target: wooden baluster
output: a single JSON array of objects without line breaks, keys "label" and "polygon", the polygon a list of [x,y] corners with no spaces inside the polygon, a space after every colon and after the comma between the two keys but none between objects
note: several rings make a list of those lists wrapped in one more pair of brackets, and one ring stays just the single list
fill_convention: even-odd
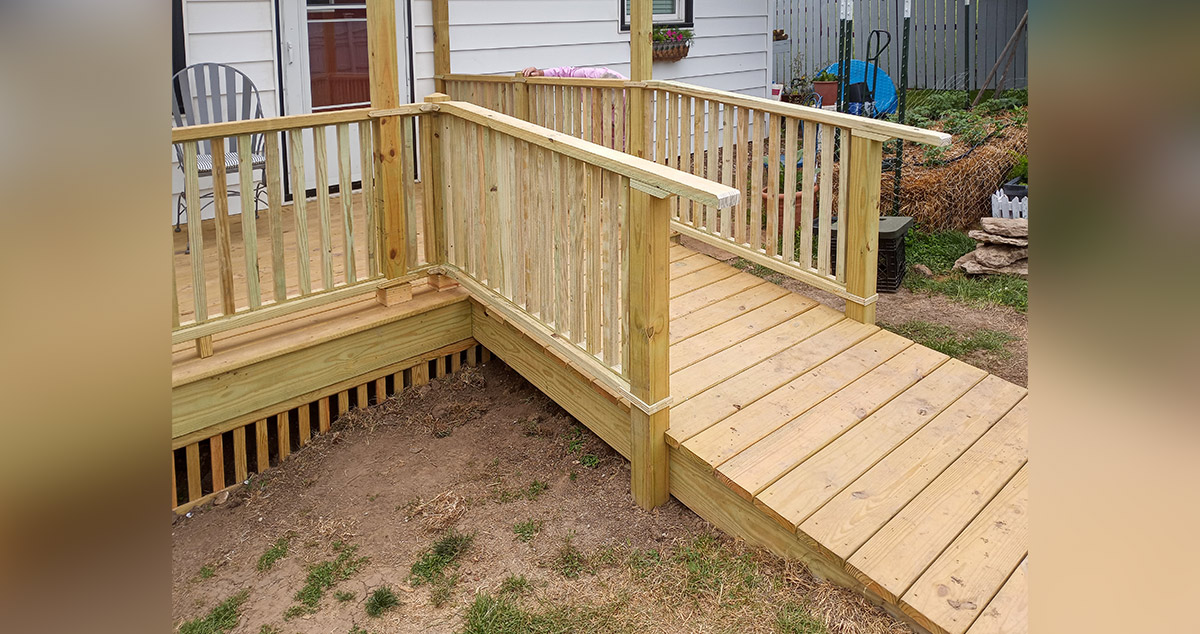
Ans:
[{"label": "wooden baluster", "polygon": [[[718,120],[719,116],[720,104],[715,101],[708,101],[708,125],[706,149],[707,153],[707,164],[706,179],[718,182],[718,154],[720,127]],[[705,221],[708,233],[716,233],[718,229],[717,220],[718,208],[714,206],[709,206]]]},{"label": "wooden baluster", "polygon": [[[364,208],[366,227],[364,232],[364,241],[366,245],[368,269],[368,276],[373,278],[379,275],[379,226],[376,211],[374,182],[375,178],[375,165],[373,149],[374,121],[360,121],[357,125],[359,136],[360,162],[360,198]],[[424,200],[431,201],[431,195],[427,194]]]},{"label": "wooden baluster", "polygon": [[268,222],[271,239],[271,246],[273,297],[277,304],[287,299],[287,282],[284,246],[282,208],[283,192],[281,174],[282,166],[278,132],[267,132],[265,136],[266,182],[268,202]]},{"label": "wooden baluster", "polygon": [[[298,418],[299,443],[302,447],[310,443],[311,437],[311,432],[310,409],[307,403],[297,408]],[[377,394],[380,400],[386,398],[385,389],[379,389]],[[377,387],[380,387],[384,380],[380,379],[377,383]]]},{"label": "wooden baluster", "polygon": [[663,91],[655,91],[655,120],[656,132],[653,145],[654,153],[654,161],[660,164],[667,164],[668,150],[667,136],[668,108],[669,94]]},{"label": "wooden baluster", "polygon": [[285,411],[276,416],[276,420],[278,459],[281,461],[290,455],[290,439],[289,412]]},{"label": "wooden baluster", "polygon": [[481,235],[484,242],[484,259],[487,277],[479,279],[489,288],[498,291],[502,288],[499,278],[501,253],[496,243],[499,236],[499,224],[497,220],[499,213],[499,175],[495,155],[498,133],[480,125],[481,132],[479,152],[483,167],[480,172],[481,182],[481,199],[482,226]]},{"label": "wooden baluster", "polygon": [[270,466],[269,455],[269,437],[265,419],[256,421],[255,426],[256,455],[257,471],[260,474],[266,471]]},{"label": "wooden baluster", "polygon": [[246,436],[246,425],[233,429],[234,468],[236,481],[240,483],[246,481],[249,473],[248,470]]},{"label": "wooden baluster", "polygon": [[[629,378],[631,394],[645,404],[654,404],[669,396],[668,303],[669,267],[670,200],[654,198],[642,190],[630,191],[629,290]],[[631,410],[631,491],[636,502],[646,510],[669,501],[669,472],[668,451],[665,436],[669,423],[669,407],[649,415],[635,405]]]},{"label": "wooden baluster", "polygon": [[[735,153],[734,145],[735,125],[734,119],[736,107],[725,103],[723,107],[723,145],[720,174],[720,182],[733,187],[737,187],[733,161]],[[737,235],[735,231],[732,219],[737,210],[737,206],[729,206],[722,211],[722,221],[720,225],[720,235],[727,239],[736,241]]]},{"label": "wooden baluster", "polygon": [[308,295],[312,293],[311,282],[311,261],[308,234],[309,225],[306,204],[306,185],[304,165],[303,129],[293,129],[289,131],[290,142],[289,161],[291,165],[294,220],[294,227],[296,235],[297,261],[298,276],[301,295]]},{"label": "wooden baluster", "polygon": [[496,223],[492,231],[498,254],[494,287],[505,297],[512,300],[513,296],[512,279],[513,275],[511,235],[510,228],[515,221],[513,217],[513,180],[517,177],[509,160],[507,148],[511,146],[512,136],[495,134],[492,142],[493,164],[497,172],[495,183],[497,188],[496,197],[497,210]]},{"label": "wooden baluster", "polygon": [[830,261],[831,229],[832,204],[834,198],[832,189],[834,165],[834,156],[835,142],[834,135],[835,127],[827,124],[821,124],[821,151],[819,197],[819,224],[817,260],[818,264],[817,271],[819,275],[825,276],[829,275]]},{"label": "wooden baluster", "polygon": [[630,116],[630,93],[629,89],[621,89],[615,92],[620,101],[617,105],[619,112],[617,115],[616,130],[614,140],[616,149],[625,152],[629,152],[628,123]]},{"label": "wooden baluster", "polygon": [[324,126],[313,127],[314,149],[314,157],[316,172],[316,191],[319,211],[321,255],[323,289],[332,290],[335,284],[334,277],[332,237],[331,232],[331,213],[329,195],[329,184],[326,130]]},{"label": "wooden baluster", "polygon": [[743,193],[737,206],[734,210],[734,220],[733,224],[736,242],[743,244],[748,243],[747,217],[750,201],[747,195],[749,174],[747,167],[750,152],[748,148],[750,111],[744,108],[738,108],[736,127],[737,142],[735,154],[735,181],[730,184]]},{"label": "wooden baluster", "polygon": [[783,215],[783,233],[782,256],[784,262],[793,262],[795,258],[796,217],[794,204],[796,189],[796,168],[798,140],[798,120],[792,117],[786,117],[784,121],[786,128],[785,133],[784,182]]},{"label": "wooden baluster", "polygon": [[218,264],[218,271],[223,314],[228,316],[236,313],[236,304],[233,275],[231,234],[228,208],[227,183],[225,161],[225,138],[219,137],[211,140],[213,167],[212,177],[216,232],[216,241]]},{"label": "wooden baluster", "polygon": [[470,147],[467,158],[474,166],[470,178],[472,199],[471,204],[471,239],[473,258],[473,276],[482,283],[487,277],[488,236],[483,225],[483,217],[486,208],[485,191],[485,177],[484,142],[485,126],[471,124],[469,135]]},{"label": "wooden baluster", "polygon": [[819,127],[817,123],[810,121],[803,121],[802,185],[801,189],[800,250],[799,262],[804,270],[809,271],[813,270],[813,231],[816,182],[817,152],[817,140],[819,132]]},{"label": "wooden baluster", "polygon": [[[185,184],[185,198],[187,206],[187,225],[190,265],[192,276],[193,320],[197,324],[207,321],[207,296],[205,268],[203,256],[203,240],[197,159],[198,148],[196,141],[187,141],[183,145]],[[212,356],[212,336],[196,338],[197,354],[201,357]]]},{"label": "wooden baluster", "polygon": [[553,240],[555,296],[554,324],[556,332],[564,335],[569,329],[569,316],[570,304],[568,292],[569,286],[569,259],[567,249],[569,221],[569,209],[571,201],[568,195],[569,186],[565,179],[567,178],[564,164],[571,160],[567,157],[554,153],[552,157],[551,178],[554,184],[555,208],[553,219]]},{"label": "wooden baluster", "polygon": [[[705,128],[706,114],[705,109],[706,101],[698,98],[693,100],[693,111],[690,115],[693,119],[691,159],[689,165],[692,174],[704,177],[705,151]],[[707,206],[690,201],[688,203],[691,210],[691,224],[698,229],[705,226],[705,221],[707,214]]]},{"label": "wooden baluster", "polygon": [[191,443],[185,448],[188,488],[188,502],[198,500],[203,494],[202,489],[200,468],[199,443]]},{"label": "wooden baluster", "polygon": [[555,130],[560,132],[567,133],[568,119],[567,105],[569,102],[566,97],[567,87],[561,85],[555,92],[555,108],[557,113]]},{"label": "wooden baluster", "polygon": [[590,164],[586,167],[589,188],[587,217],[588,235],[586,240],[588,249],[588,264],[587,285],[585,291],[588,307],[587,342],[587,351],[594,355],[599,354],[601,347],[602,308],[600,304],[602,297],[600,293],[602,273],[601,250],[602,246],[601,231],[601,218],[603,213],[602,192],[602,169]]},{"label": "wooden baluster", "polygon": [[[839,185],[837,209],[838,209],[839,228],[845,225],[844,217],[848,208],[849,185],[852,145],[850,141],[851,131],[845,128],[838,128],[838,135],[840,142],[839,162],[840,166],[838,179]],[[838,231],[836,243],[835,272],[835,279],[841,283],[845,284],[846,248],[846,231]]]},{"label": "wooden baluster", "polygon": [[619,277],[620,273],[619,238],[620,233],[619,220],[619,173],[602,171],[604,190],[601,235],[603,242],[603,256],[602,260],[603,272],[602,295],[604,310],[602,327],[603,331],[603,362],[610,367],[615,367],[620,363],[619,340]]},{"label": "wooden baluster", "polygon": [[212,488],[213,492],[219,491],[225,488],[223,440],[221,433],[209,438],[210,460]]},{"label": "wooden baluster", "polygon": [[765,210],[762,210],[762,194],[765,189],[763,163],[766,153],[763,148],[764,140],[767,135],[765,117],[762,111],[754,111],[751,117],[753,128],[750,132],[752,135],[748,146],[751,151],[749,158],[749,167],[751,171],[751,183],[750,190],[747,194],[749,209],[750,244],[753,249],[761,249],[763,245],[763,223]]},{"label": "wooden baluster", "polygon": [[630,259],[629,255],[630,245],[630,226],[629,221],[631,188],[629,179],[621,175],[618,187],[618,210],[619,244],[617,252],[620,259],[619,284],[615,297],[618,304],[618,315],[619,325],[617,343],[620,349],[621,376],[628,380],[630,367],[629,350],[630,323],[628,317],[630,282]]},{"label": "wooden baluster", "polygon": [[[867,133],[857,133],[850,137],[848,197],[846,219],[839,223],[840,233],[846,232],[846,291],[858,297],[867,299],[875,295],[877,277],[880,177],[883,141],[888,138]],[[872,300],[863,302],[847,299],[845,313],[848,318],[872,325],[875,321],[876,306]]]},{"label": "wooden baluster", "polygon": [[602,106],[603,97],[601,88],[592,88],[590,91],[593,97],[591,103],[592,107],[591,116],[592,133],[589,139],[592,143],[599,145],[603,145],[603,138],[602,134],[604,121]]},{"label": "wooden baluster", "polygon": [[606,147],[613,148],[613,126],[614,122],[612,93],[612,89],[600,89],[603,99],[601,113],[601,144]]},{"label": "wooden baluster", "polygon": [[[402,184],[401,211],[405,228],[406,260],[408,269],[417,268],[421,254],[418,244],[419,235],[417,225],[417,210],[415,198],[416,188],[415,149],[414,128],[415,118],[410,116],[398,118],[398,123],[401,127],[401,143],[400,180]],[[427,250],[424,255],[427,262],[429,255]]]},{"label": "wooden baluster", "polygon": [[174,253],[171,253],[170,268],[172,287],[172,329],[179,328],[181,322],[180,315],[178,291],[177,270]]},{"label": "wooden baluster", "polygon": [[514,79],[513,90],[514,112],[515,117],[522,120],[529,121],[529,86],[524,77],[519,72]]},{"label": "wooden baluster", "polygon": [[515,199],[514,210],[515,221],[513,225],[515,255],[513,263],[514,267],[515,303],[526,308],[530,305],[530,290],[528,260],[529,247],[527,239],[527,232],[530,215],[528,196],[529,189],[526,176],[530,171],[528,142],[523,141],[514,141],[514,164],[517,173],[523,175],[514,181],[514,195]]},{"label": "wooden baluster", "polygon": [[343,251],[346,283],[353,283],[357,281],[357,275],[354,238],[355,230],[352,202],[352,183],[349,134],[349,124],[342,124],[336,125],[336,138],[338,158],[339,196],[342,212]]},{"label": "wooden baluster", "polygon": [[585,298],[585,276],[588,269],[587,260],[589,250],[587,224],[590,213],[589,197],[590,191],[587,180],[587,165],[581,161],[572,160],[573,181],[573,209],[571,224],[572,263],[574,267],[572,275],[572,301],[574,312],[571,334],[573,342],[582,347],[586,341],[587,306]]},{"label": "wooden baluster", "polygon": [[239,135],[237,139],[239,163],[239,196],[241,204],[241,222],[243,241],[243,250],[249,306],[251,310],[259,308],[261,303],[257,239],[257,202],[252,174],[251,141],[250,135]]},{"label": "wooden baluster", "polygon": [[780,174],[779,163],[781,156],[781,132],[782,122],[780,116],[771,114],[766,123],[769,134],[766,171],[768,196],[765,202],[765,207],[763,214],[766,224],[767,239],[766,244],[766,255],[779,255],[781,214],[785,214],[789,206],[789,201],[785,200],[781,208],[777,201],[780,191]]},{"label": "wooden baluster", "polygon": [[552,239],[553,217],[555,213],[553,183],[551,178],[552,162],[552,152],[544,149],[539,149],[537,170],[534,174],[538,195],[539,221],[534,228],[537,236],[537,264],[540,277],[540,296],[541,315],[543,323],[552,324],[556,319],[554,298],[555,278]]}]

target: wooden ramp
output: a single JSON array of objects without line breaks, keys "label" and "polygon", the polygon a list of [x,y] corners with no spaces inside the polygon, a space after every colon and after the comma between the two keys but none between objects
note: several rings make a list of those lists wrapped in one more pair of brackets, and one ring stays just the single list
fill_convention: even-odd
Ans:
[{"label": "wooden ramp", "polygon": [[[670,359],[672,404],[667,442],[672,446],[672,493],[715,523],[786,554],[804,553],[816,573],[864,591],[882,605],[936,633],[1026,632],[1027,503],[1027,390],[882,329],[846,319],[842,313],[678,245],[671,249]],[[718,481],[719,485],[677,482],[701,474]],[[780,530],[764,528],[762,517]]]}]

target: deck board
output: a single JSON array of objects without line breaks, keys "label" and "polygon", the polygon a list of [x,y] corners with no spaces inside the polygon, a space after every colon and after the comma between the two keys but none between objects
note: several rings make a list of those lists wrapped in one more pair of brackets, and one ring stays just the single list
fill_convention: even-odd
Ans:
[{"label": "deck board", "polygon": [[[848,320],[841,313],[678,245],[673,247],[670,323],[672,405],[667,440],[672,449],[672,471],[709,481],[672,484],[672,491],[705,491],[717,501],[702,503],[690,494],[685,501],[720,526],[758,527],[749,535],[783,554],[806,553],[804,560],[819,574],[860,591],[892,612],[933,633],[1027,632],[1026,557],[1027,390],[888,331]],[[765,531],[763,521],[779,527],[780,532]]]}]

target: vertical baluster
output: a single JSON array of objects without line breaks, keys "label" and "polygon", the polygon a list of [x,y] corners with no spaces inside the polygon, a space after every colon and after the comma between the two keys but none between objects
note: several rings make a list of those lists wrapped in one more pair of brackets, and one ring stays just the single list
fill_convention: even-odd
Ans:
[{"label": "vertical baluster", "polygon": [[[737,182],[734,171],[733,162],[735,151],[734,146],[735,124],[734,118],[736,107],[725,103],[723,107],[723,147],[721,160],[720,181],[726,185],[736,187]],[[732,219],[737,210],[737,206],[729,206],[722,211],[722,221],[720,225],[720,233],[724,238],[735,241],[737,235],[734,229]]]},{"label": "vertical baluster", "polygon": [[587,343],[587,351],[594,355],[600,351],[601,341],[601,322],[600,293],[602,273],[600,255],[601,245],[601,218],[603,213],[602,200],[602,171],[594,165],[587,165],[589,194],[588,199],[588,272],[586,292],[588,306]]},{"label": "vertical baluster", "polygon": [[374,277],[379,274],[378,243],[380,235],[376,213],[374,180],[375,163],[373,149],[373,120],[357,122],[360,151],[360,197],[365,213],[365,223],[364,240],[366,244],[368,271],[368,277]]},{"label": "vertical baluster", "polygon": [[591,91],[593,98],[591,102],[592,106],[590,118],[592,127],[592,134],[588,140],[595,144],[602,145],[603,115],[602,107],[603,103],[602,88],[593,88],[589,90]]},{"label": "vertical baluster", "polygon": [[534,228],[537,236],[537,266],[540,279],[539,284],[541,315],[543,323],[553,323],[556,319],[554,308],[554,277],[555,273],[551,238],[554,195],[551,176],[552,162],[551,152],[539,147],[535,184],[538,191],[537,206],[540,218]]},{"label": "vertical baluster", "polygon": [[767,122],[769,133],[769,139],[767,157],[767,185],[768,195],[764,210],[767,238],[766,253],[773,256],[779,253],[779,236],[782,220],[781,216],[786,214],[791,202],[785,199],[782,206],[777,202],[780,191],[780,172],[779,165],[781,158],[781,132],[782,122],[780,116],[771,114]]},{"label": "vertical baluster", "polygon": [[249,308],[254,309],[261,307],[261,301],[258,259],[256,210],[257,200],[254,194],[255,188],[252,176],[251,139],[249,135],[238,135],[237,140],[237,151],[239,159],[239,196],[241,204],[241,220],[243,243],[243,249]]},{"label": "vertical baluster", "polygon": [[[407,261],[409,269],[416,268],[419,262],[418,246],[419,242],[417,216],[415,196],[416,186],[416,177],[414,149],[414,129],[415,117],[401,117],[400,124],[402,133],[401,162],[401,180],[403,184],[402,197],[404,220],[406,227]],[[429,252],[427,246],[423,253],[425,260],[429,260]]]},{"label": "vertical baluster", "polygon": [[354,239],[355,229],[352,204],[351,168],[349,134],[349,124],[344,123],[336,125],[336,138],[338,159],[339,199],[341,203],[342,214],[343,253],[346,283],[353,283],[357,281],[357,276]]},{"label": "vertical baluster", "polygon": [[331,215],[329,195],[329,182],[326,127],[320,126],[312,129],[314,141],[314,156],[316,172],[316,190],[319,212],[322,273],[323,289],[328,290],[334,288],[333,250],[331,228]]},{"label": "vertical baluster", "polygon": [[511,135],[494,135],[492,146],[493,164],[497,172],[495,183],[497,188],[496,197],[497,212],[495,225],[492,231],[495,237],[496,249],[498,253],[495,286],[502,295],[511,300],[513,296],[512,281],[512,252],[509,229],[514,221],[512,215],[513,203],[511,194],[515,175],[507,156],[507,149],[512,141]]},{"label": "vertical baluster", "polygon": [[507,264],[508,280],[511,298],[517,305],[525,305],[524,284],[524,270],[522,266],[524,255],[521,238],[523,212],[520,199],[521,183],[525,174],[518,162],[518,141],[510,136],[506,140],[505,151],[505,162],[508,167],[509,186],[507,190],[510,210],[510,215],[503,229],[508,232],[509,255]]},{"label": "vertical baluster", "polygon": [[185,448],[188,485],[188,502],[193,501],[200,498],[203,494],[202,489],[200,469],[199,443],[191,443]]},{"label": "vertical baluster", "polygon": [[291,165],[294,220],[294,228],[296,235],[298,277],[301,295],[311,295],[311,262],[308,235],[309,224],[306,203],[306,185],[304,165],[303,129],[293,129],[289,131],[290,142],[289,161]]},{"label": "vertical baluster", "polygon": [[472,172],[471,185],[472,200],[471,207],[471,240],[473,252],[474,278],[481,282],[487,279],[488,236],[482,222],[486,208],[485,191],[486,167],[484,154],[485,134],[489,131],[483,126],[471,124],[470,131],[471,148],[467,156],[475,168]]},{"label": "vertical baluster", "polygon": [[237,311],[234,290],[230,220],[228,213],[227,183],[225,161],[225,138],[219,137],[211,140],[213,167],[212,172],[219,282],[221,293],[223,315],[232,315]]},{"label": "vertical baluster", "polygon": [[656,133],[654,139],[654,161],[660,164],[667,164],[668,151],[667,136],[668,106],[669,94],[663,91],[655,91],[655,117]]},{"label": "vertical baluster", "polygon": [[766,186],[763,171],[763,161],[766,155],[763,145],[767,135],[765,113],[756,110],[751,117],[753,128],[751,132],[749,166],[751,173],[751,189],[748,193],[750,236],[750,243],[752,248],[759,249],[763,247],[763,217],[765,213],[762,209],[762,194]]},{"label": "vertical baluster", "polygon": [[603,212],[601,232],[604,245],[602,297],[604,307],[603,330],[603,360],[608,367],[615,367],[620,363],[619,346],[619,276],[620,272],[619,239],[620,230],[619,225],[618,189],[620,184],[619,175],[613,172],[602,171],[604,181]]},{"label": "vertical baluster", "polygon": [[287,300],[287,288],[284,246],[282,209],[283,191],[281,177],[281,156],[278,132],[266,132],[265,136],[266,170],[266,182],[268,201],[268,220],[271,242],[273,297],[276,303]]},{"label": "vertical baluster", "polygon": [[499,213],[499,176],[495,159],[494,146],[499,133],[492,131],[488,128],[481,126],[481,143],[479,149],[482,166],[480,173],[482,184],[481,188],[482,235],[485,242],[485,259],[486,277],[480,280],[493,290],[500,290],[499,269],[500,252],[496,244],[499,235],[497,218]]},{"label": "vertical baluster", "polygon": [[530,303],[529,272],[527,262],[530,250],[527,238],[528,224],[530,217],[527,176],[530,172],[528,152],[528,142],[517,140],[514,144],[514,164],[520,177],[515,180],[515,200],[514,242],[516,253],[513,264],[515,268],[514,272],[516,292],[515,303],[528,309]]},{"label": "vertical baluster", "polygon": [[810,121],[803,121],[802,184],[801,188],[800,251],[799,261],[804,270],[809,271],[813,270],[813,233],[815,194],[817,186],[817,142],[819,131],[819,127],[817,123]]},{"label": "vertical baluster", "polygon": [[553,241],[555,297],[554,323],[557,334],[565,334],[568,330],[569,317],[568,280],[569,261],[566,250],[570,200],[567,193],[568,188],[565,180],[564,162],[570,161],[567,157],[554,153],[552,157],[551,172],[551,180],[554,185],[555,209],[553,216]]},{"label": "vertical baluster", "polygon": [[832,204],[834,198],[832,189],[834,165],[834,132],[836,128],[831,125],[821,124],[821,149],[819,197],[819,227],[817,260],[818,264],[818,274],[824,276],[829,274],[830,257]]},{"label": "vertical baluster", "polygon": [[588,198],[590,191],[587,185],[587,166],[583,162],[572,160],[573,182],[573,211],[571,220],[572,230],[571,242],[572,246],[572,262],[574,269],[572,276],[572,302],[575,311],[572,328],[572,340],[578,345],[582,346],[586,340],[587,307],[584,294],[589,246],[587,242],[587,222],[590,211]]},{"label": "vertical baluster", "polygon": [[737,145],[734,153],[735,167],[735,179],[732,185],[743,193],[734,212],[734,220],[733,225],[737,242],[741,244],[748,244],[747,217],[750,202],[747,196],[749,173],[747,169],[749,152],[748,148],[750,111],[744,108],[738,108],[736,114],[737,118],[736,127]]},{"label": "vertical baluster", "polygon": [[[707,165],[706,178],[713,181],[718,181],[718,154],[720,127],[718,122],[720,106],[719,102],[708,101],[708,137],[706,145],[707,157]],[[719,211],[716,206],[708,206],[708,216],[705,221],[709,233],[715,233],[717,229],[717,215]]]},{"label": "vertical baluster", "polygon": [[613,148],[613,109],[612,92],[609,88],[599,89],[602,96],[601,118],[601,144],[606,147]]},{"label": "vertical baluster", "polygon": [[627,125],[629,117],[629,90],[623,88],[616,91],[616,94],[620,100],[620,103],[616,105],[619,111],[617,115],[617,123],[614,141],[617,149],[623,152],[628,152],[628,136]]},{"label": "vertical baluster", "polygon": [[234,429],[232,434],[233,438],[234,464],[235,477],[237,482],[245,482],[248,477],[247,450],[246,439],[246,426],[242,426]]},{"label": "vertical baluster", "polygon": [[457,125],[458,119],[450,116],[438,116],[437,121],[440,137],[441,150],[438,154],[441,160],[438,167],[441,171],[442,198],[445,212],[444,225],[446,233],[446,262],[463,269],[462,248],[458,244],[462,237],[459,219],[461,212],[458,195],[461,185],[455,171],[458,146]]},{"label": "vertical baluster", "polygon": [[[674,93],[665,92],[665,119],[666,129],[664,137],[664,155],[662,163],[669,167],[675,167],[677,163],[678,151],[677,134],[680,115],[678,111],[680,101]],[[672,212],[677,211],[676,204],[671,204]],[[677,216],[677,212],[672,214]]]},{"label": "vertical baluster", "polygon": [[290,412],[286,411],[276,415],[277,444],[278,458],[281,461],[290,455],[290,435],[289,416]]},{"label": "vertical baluster", "polygon": [[783,236],[782,254],[784,262],[792,262],[795,258],[795,245],[796,217],[794,204],[796,188],[796,169],[798,138],[798,120],[792,117],[786,117],[784,170],[783,227]]},{"label": "vertical baluster", "polygon": [[[835,277],[838,282],[845,283],[846,275],[846,248],[848,208],[849,182],[851,159],[851,133],[849,129],[839,127],[838,134],[840,142],[839,161],[838,221],[839,230],[837,234],[835,265],[836,270]],[[877,210],[871,210],[866,213],[873,213],[878,216]]]},{"label": "vertical baluster", "polygon": [[190,265],[192,274],[193,320],[198,324],[207,321],[207,299],[205,267],[203,257],[203,240],[197,160],[198,149],[196,141],[188,141],[183,144],[185,184],[185,196],[187,207],[187,225]]},{"label": "vertical baluster", "polygon": [[[703,177],[705,160],[705,124],[706,118],[705,109],[706,101],[698,98],[694,100],[692,115],[693,120],[691,160],[689,164],[690,173]],[[705,221],[707,206],[690,201],[688,203],[691,210],[691,225],[697,228],[705,226]]]},{"label": "vertical baluster", "polygon": [[171,274],[172,290],[172,327],[177,328],[181,325],[178,293],[177,270],[174,253],[172,253],[170,262],[171,266],[170,270]]},{"label": "vertical baluster", "polygon": [[269,440],[268,431],[265,420],[260,420],[255,422],[256,467],[259,474],[264,472],[270,467],[269,458]]},{"label": "vertical baluster", "polygon": [[523,141],[520,151],[524,177],[519,180],[521,187],[522,229],[523,259],[521,265],[524,272],[526,309],[533,315],[541,311],[539,290],[537,284],[538,280],[534,266],[534,260],[538,255],[536,251],[536,242],[532,225],[537,222],[536,192],[531,180],[533,172],[536,168],[536,148],[530,144]]},{"label": "vertical baluster", "polygon": [[555,93],[556,124],[554,129],[560,132],[567,133],[567,114],[566,104],[569,103],[566,99],[566,94],[567,90],[565,86],[559,86]]},{"label": "vertical baluster", "polygon": [[210,461],[213,493],[219,491],[225,488],[224,463],[223,438],[221,434],[217,434],[209,439]]},{"label": "vertical baluster", "polygon": [[630,199],[630,180],[621,175],[618,185],[618,215],[619,241],[617,252],[620,259],[619,284],[615,297],[618,304],[617,315],[619,323],[617,340],[620,351],[621,376],[629,379],[629,330],[628,313],[630,288],[629,269],[630,228],[629,221]]}]

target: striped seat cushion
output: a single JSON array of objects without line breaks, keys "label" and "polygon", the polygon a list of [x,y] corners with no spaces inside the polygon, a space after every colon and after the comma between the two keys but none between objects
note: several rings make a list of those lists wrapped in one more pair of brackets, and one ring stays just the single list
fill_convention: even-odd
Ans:
[{"label": "striped seat cushion", "polygon": [[[212,172],[213,168],[213,156],[205,154],[199,154],[197,157],[197,167],[200,172]],[[227,171],[237,170],[239,164],[239,155],[235,152],[227,152],[225,155],[225,165]],[[261,153],[252,153],[251,156],[252,167],[257,167],[265,165],[265,155]]]}]

